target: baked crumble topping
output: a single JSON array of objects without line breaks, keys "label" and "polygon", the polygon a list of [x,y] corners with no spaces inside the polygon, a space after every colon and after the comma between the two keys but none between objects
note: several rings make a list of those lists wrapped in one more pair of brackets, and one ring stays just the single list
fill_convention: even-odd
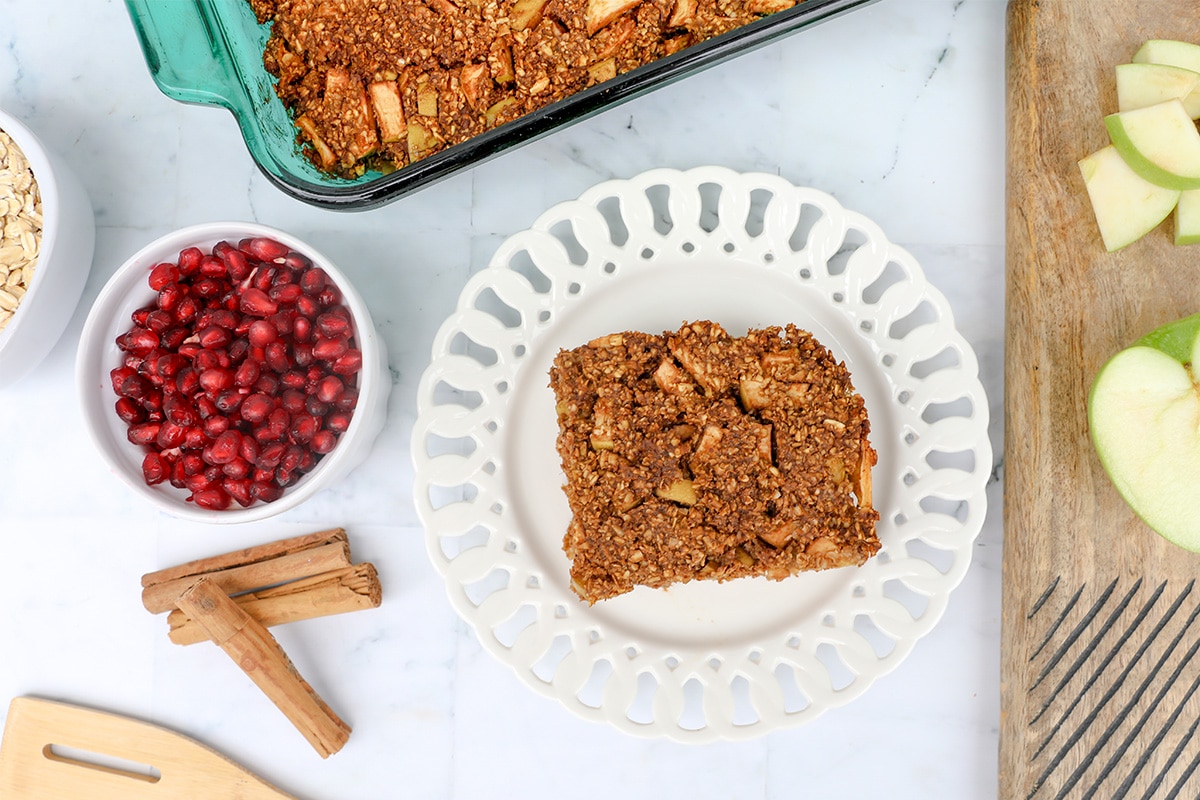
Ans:
[{"label": "baked crumble topping", "polygon": [[630,591],[637,585],[663,587],[696,579],[726,580],[759,574],[778,581],[802,571],[862,564],[879,549],[869,474],[878,457],[868,441],[869,423],[863,399],[853,389],[848,369],[809,333],[791,325],[751,331],[737,339],[713,322],[698,321],[658,336],[634,331],[612,334],[558,354],[549,373],[559,422],[557,447],[568,482],[564,487],[573,516],[562,545],[571,562],[572,589],[589,604]]},{"label": "baked crumble topping", "polygon": [[804,0],[248,0],[260,22],[272,22],[263,65],[277,79],[276,92],[292,114],[311,161],[324,171],[352,178],[370,167],[391,171],[622,73],[794,5]]}]

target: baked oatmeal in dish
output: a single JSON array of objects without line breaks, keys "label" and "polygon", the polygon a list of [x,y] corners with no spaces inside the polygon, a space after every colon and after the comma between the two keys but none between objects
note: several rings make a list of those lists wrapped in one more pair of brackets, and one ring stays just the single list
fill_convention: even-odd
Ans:
[{"label": "baked oatmeal in dish", "polygon": [[698,321],[659,335],[636,332],[615,333],[558,353],[550,372],[559,426],[557,442],[572,519],[563,541],[574,592],[589,603],[626,593],[639,585],[660,588],[697,579],[727,580],[755,575],[780,580],[805,571],[860,565],[880,549],[871,498],[871,469],[878,457],[868,440],[870,425],[862,397],[854,390],[848,369],[809,333],[792,325],[750,331],[735,338],[714,322]]},{"label": "baked oatmeal in dish", "polygon": [[394,170],[649,62],[800,3],[804,0],[248,0],[259,22],[271,24],[263,65],[277,79],[276,92],[293,117],[306,153],[321,171],[352,178],[369,169]]}]

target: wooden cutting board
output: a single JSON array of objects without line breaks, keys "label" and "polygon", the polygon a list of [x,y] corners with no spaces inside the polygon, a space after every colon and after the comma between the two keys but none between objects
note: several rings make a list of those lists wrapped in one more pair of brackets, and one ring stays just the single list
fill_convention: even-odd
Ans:
[{"label": "wooden cutting board", "polygon": [[1086,420],[1086,396],[1095,373],[1109,356],[1159,325],[1200,310],[1200,246],[1177,248],[1171,242],[1171,221],[1143,240],[1113,255],[1103,251],[1076,161],[1108,143],[1102,116],[1116,110],[1113,65],[1129,59],[1145,38],[1177,38],[1200,43],[1200,3],[1195,0],[1010,0],[1008,11],[1006,406],[1000,782],[1001,798],[1120,797],[1200,797],[1200,558],[1167,544],[1137,520],[1112,487],[1092,451]]}]

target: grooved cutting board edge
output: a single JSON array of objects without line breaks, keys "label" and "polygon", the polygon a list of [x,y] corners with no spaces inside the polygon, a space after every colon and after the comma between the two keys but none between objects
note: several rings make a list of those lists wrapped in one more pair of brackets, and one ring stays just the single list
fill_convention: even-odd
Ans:
[{"label": "grooved cutting board edge", "polygon": [[1200,248],[1175,248],[1169,221],[1143,240],[1114,255],[1103,250],[1076,162],[1108,143],[1102,115],[1117,110],[1112,66],[1129,59],[1145,38],[1180,38],[1200,43],[1200,15],[1193,0],[1009,0],[1007,26],[1007,291],[1006,304],[1004,514],[1000,754],[1000,797],[1200,797],[1200,656],[1200,586],[1200,558],[1167,544],[1144,526],[1120,499],[1097,462],[1088,437],[1085,398],[1095,373],[1109,356],[1159,325],[1200,310]]}]

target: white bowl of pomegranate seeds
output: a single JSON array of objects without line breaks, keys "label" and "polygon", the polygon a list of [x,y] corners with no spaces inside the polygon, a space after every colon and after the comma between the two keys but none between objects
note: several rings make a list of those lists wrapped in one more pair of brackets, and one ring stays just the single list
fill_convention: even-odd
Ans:
[{"label": "white bowl of pomegranate seeds", "polygon": [[133,489],[172,515],[214,523],[246,522],[280,514],[343,478],[365,458],[384,423],[390,384],[385,352],[362,298],[330,260],[289,234],[254,223],[222,222],[192,226],[161,237],[130,258],[102,289],[83,328],[76,371],[86,424],[107,464]]},{"label": "white bowl of pomegranate seeds", "polygon": [[0,110],[0,390],[28,375],[51,352],[71,320],[84,289],[92,261],[95,229],[93,210],[83,186],[61,157],[45,149],[36,135],[16,119]]}]

